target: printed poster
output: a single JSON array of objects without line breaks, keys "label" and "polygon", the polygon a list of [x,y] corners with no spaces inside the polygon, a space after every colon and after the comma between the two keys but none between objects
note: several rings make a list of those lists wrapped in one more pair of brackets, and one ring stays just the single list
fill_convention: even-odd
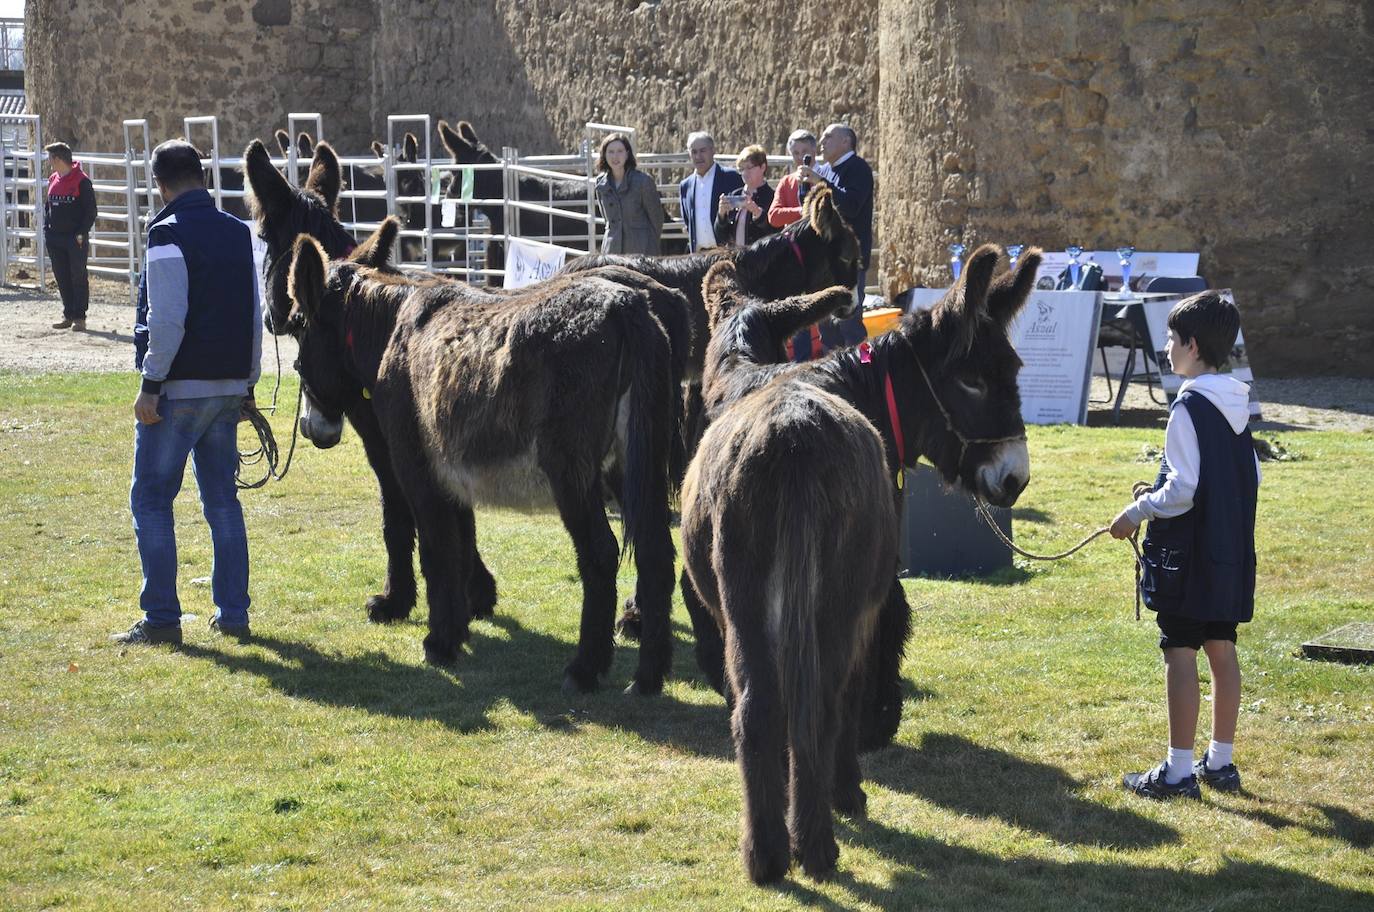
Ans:
[{"label": "printed poster", "polygon": [[508,289],[524,287],[550,278],[564,265],[566,250],[557,246],[511,236],[506,243],[506,267],[503,287]]}]

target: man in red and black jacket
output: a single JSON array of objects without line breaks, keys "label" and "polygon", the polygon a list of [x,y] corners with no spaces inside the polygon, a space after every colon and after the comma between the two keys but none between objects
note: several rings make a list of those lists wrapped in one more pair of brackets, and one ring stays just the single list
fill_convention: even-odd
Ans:
[{"label": "man in red and black jacket", "polygon": [[74,161],[68,144],[57,142],[44,147],[52,167],[47,189],[44,220],[46,248],[58,286],[63,305],[63,319],[52,325],[54,329],[72,329],[84,332],[89,301],[87,262],[89,251],[89,235],[96,217],[95,193],[91,181]]}]

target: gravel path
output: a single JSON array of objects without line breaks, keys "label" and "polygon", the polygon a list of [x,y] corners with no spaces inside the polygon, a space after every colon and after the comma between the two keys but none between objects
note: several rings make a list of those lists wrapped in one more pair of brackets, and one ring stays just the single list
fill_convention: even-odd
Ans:
[{"label": "gravel path", "polygon": [[[91,282],[91,304],[85,333],[51,329],[62,313],[56,292],[44,293],[30,287],[0,286],[0,319],[14,331],[0,338],[0,371],[37,372],[132,371],[132,337],[133,309],[126,284],[94,277]],[[1256,382],[1264,420],[1255,426],[1262,431],[1329,429],[1374,432],[1374,379],[1327,377],[1277,379],[1260,376]],[[1151,401],[1144,384],[1133,384],[1128,390],[1122,416],[1123,426],[1164,426],[1165,409]],[[270,336],[264,337],[263,374],[276,373],[277,357]],[[1110,406],[1095,403],[1090,406],[1089,425],[1111,424]],[[296,352],[294,340],[287,337],[279,339],[282,369],[289,371]],[[1107,391],[1103,377],[1094,377],[1091,399],[1104,401]]]}]

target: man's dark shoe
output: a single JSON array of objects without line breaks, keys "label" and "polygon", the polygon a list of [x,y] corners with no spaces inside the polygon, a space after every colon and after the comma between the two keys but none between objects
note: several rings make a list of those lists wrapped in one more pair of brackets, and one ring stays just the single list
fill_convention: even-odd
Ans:
[{"label": "man's dark shoe", "polygon": [[1147,772],[1126,774],[1123,778],[1124,786],[1136,795],[1156,800],[1163,800],[1178,797],[1183,797],[1200,800],[1201,794],[1196,777],[1190,775],[1176,784],[1168,784],[1165,774],[1166,763],[1161,763]]},{"label": "man's dark shoe", "polygon": [[210,618],[209,625],[210,630],[238,640],[246,640],[250,637],[251,633],[249,624],[235,625],[222,623],[219,616]]},{"label": "man's dark shoe", "polygon": [[74,321],[70,319],[64,318],[64,319],[51,325],[51,328],[56,329],[67,329],[73,326]]},{"label": "man's dark shoe", "polygon": [[180,625],[166,626],[152,626],[147,624],[146,620],[139,620],[127,631],[111,635],[110,639],[114,642],[124,645],[140,645],[163,644],[167,643],[178,645],[182,644],[182,631]]},{"label": "man's dark shoe", "polygon": [[1195,762],[1193,766],[1194,777],[1201,783],[1217,791],[1230,792],[1240,791],[1241,786],[1241,779],[1238,770],[1233,763],[1214,770],[1208,768],[1206,754],[1202,759]]}]

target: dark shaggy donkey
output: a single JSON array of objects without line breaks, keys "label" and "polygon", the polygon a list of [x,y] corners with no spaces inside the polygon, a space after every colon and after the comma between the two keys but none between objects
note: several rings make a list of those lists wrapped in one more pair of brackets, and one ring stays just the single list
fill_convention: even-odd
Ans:
[{"label": "dark shaggy donkey", "polygon": [[[324,404],[350,399],[356,387],[369,393],[400,486],[415,519],[430,605],[426,658],[433,663],[450,663],[468,637],[470,611],[466,595],[475,547],[472,505],[481,502],[532,509],[552,500],[573,540],[585,592],[578,650],[566,668],[565,685],[589,691],[610,668],[618,548],[601,502],[601,466],[614,454],[624,468],[623,505],[627,548],[634,550],[645,629],[632,691],[658,693],[670,666],[669,608],[673,576],[673,547],[668,525],[668,454],[672,432],[671,349],[644,292],[596,274],[545,282],[519,295],[493,295],[461,284],[424,277],[414,280],[352,260],[329,263],[317,242],[305,235],[297,242],[289,280],[294,307],[287,323],[300,342],[299,372],[318,424],[336,434],[344,416]],[[362,259],[384,259],[396,225],[389,220]]]},{"label": "dark shaggy donkey", "polygon": [[[863,672],[891,647],[882,644],[883,615],[892,611],[898,511],[892,483],[923,454],[946,476],[994,504],[1010,506],[1030,478],[1015,378],[1020,365],[1006,328],[1029,294],[1040,252],[1027,253],[1017,271],[992,281],[999,250],[988,245],[974,253],[959,284],[930,312],[908,315],[896,330],[877,338],[870,350],[844,350],[807,365],[758,364],[797,326],[825,314],[825,295],[772,305],[745,300],[726,267],[715,269],[705,285],[709,303],[721,314],[707,366],[706,395],[716,414],[683,484],[683,544],[690,581],[724,632],[726,665],[735,702],[732,720],[745,791],[742,853],[751,878],[760,882],[781,878],[795,855],[812,876],[826,873],[838,857],[828,810],[860,815],[865,808],[857,758]],[[790,768],[784,789],[783,746]],[[897,621],[905,629],[905,601]]]},{"label": "dark shaggy donkey", "polygon": [[[286,277],[293,245],[299,233],[309,234],[323,245],[331,258],[341,258],[353,251],[353,237],[341,227],[332,213],[341,179],[336,158],[326,143],[319,143],[304,190],[291,187],[271,165],[265,149],[255,142],[245,153],[254,213],[268,248],[269,287],[266,323],[284,333],[291,306]],[[337,396],[322,405],[335,415],[344,414],[361,439],[379,483],[388,569],[382,591],[367,600],[367,614],[375,622],[386,622],[407,617],[417,599],[412,559],[415,542],[415,523],[392,467],[392,457],[370,399],[364,396],[361,384],[343,385]],[[621,269],[604,269],[598,275],[648,294],[652,313],[668,332],[673,356],[669,380],[675,389],[682,378],[689,334],[682,297],[639,274]],[[467,595],[474,617],[491,615],[497,600],[496,586],[474,546],[471,556],[472,570]],[[370,266],[384,267],[391,240],[379,249],[370,240],[352,254],[355,259],[366,256]],[[306,399],[307,424],[318,409]],[[316,428],[316,438],[332,446],[333,441]],[[615,464],[616,492],[620,491],[620,467]],[[674,434],[674,449],[680,449],[680,438]]]}]

